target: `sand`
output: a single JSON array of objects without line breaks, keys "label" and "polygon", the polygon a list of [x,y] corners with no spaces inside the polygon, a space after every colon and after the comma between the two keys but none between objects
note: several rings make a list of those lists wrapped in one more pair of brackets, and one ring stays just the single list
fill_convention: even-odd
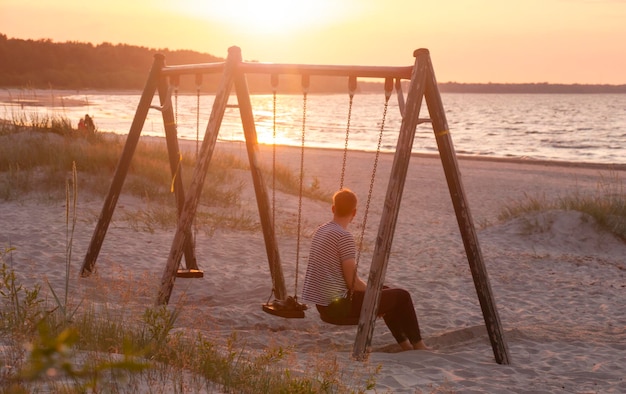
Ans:
[{"label": "sand", "polygon": [[[412,294],[425,341],[433,351],[396,352],[393,338],[381,320],[377,321],[369,359],[365,364],[350,359],[357,328],[332,326],[322,322],[314,310],[309,310],[305,319],[282,319],[261,312],[261,304],[270,297],[271,283],[262,233],[222,229],[196,232],[198,262],[205,275],[202,279],[177,279],[170,304],[184,304],[186,313],[175,329],[186,333],[198,329],[222,340],[236,333],[249,349],[264,349],[268,344],[293,347],[297,363],[314,357],[335,359],[347,368],[364,372],[380,366],[375,392],[545,393],[626,393],[626,243],[597,227],[592,219],[578,212],[556,210],[530,214],[502,222],[497,219],[503,207],[528,196],[549,200],[569,195],[596,194],[610,177],[626,179],[625,171],[602,167],[565,165],[506,160],[459,160],[464,185],[510,353],[511,365],[497,365],[488,338],[440,162],[437,157],[413,156],[410,165],[385,283],[408,289]],[[175,229],[167,227],[138,232],[123,218],[125,213],[154,203],[122,194],[96,265],[97,275],[81,279],[77,276],[104,200],[81,192],[78,206],[78,221],[73,243],[71,282],[73,297],[84,298],[110,312],[118,305],[135,305],[139,313],[154,302]],[[65,201],[32,194],[19,201],[0,202],[0,245],[14,247],[10,262],[25,283],[42,283],[46,279],[61,292],[65,278],[66,242]],[[385,153],[380,157],[366,231],[366,244],[358,269],[366,278],[393,157]],[[323,191],[338,188],[342,151],[307,149],[305,157],[306,183],[318,182]],[[370,183],[374,153],[350,152],[345,185],[356,191],[364,205]],[[303,200],[304,225],[298,283],[300,293],[305,270],[309,236],[313,228],[330,218],[330,207],[323,201]],[[294,293],[296,237],[292,230],[277,234],[288,292]],[[278,221],[294,223],[298,209],[297,197],[277,193]],[[299,149],[282,147],[278,152],[278,161],[297,170],[299,163]],[[253,189],[249,175],[242,193],[243,207],[257,217]],[[245,157],[245,147],[239,143],[219,143],[217,149]],[[268,147],[261,147],[263,161],[271,161]]]}]

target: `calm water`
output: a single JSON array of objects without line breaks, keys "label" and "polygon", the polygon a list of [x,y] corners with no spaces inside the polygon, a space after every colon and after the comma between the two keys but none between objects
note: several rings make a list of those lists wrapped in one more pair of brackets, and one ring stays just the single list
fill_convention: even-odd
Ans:
[{"label": "calm water", "polygon": [[[626,95],[594,94],[443,94],[442,98],[455,148],[458,154],[497,157],[509,157],[601,163],[626,163]],[[16,112],[29,116],[61,114],[77,122],[86,113],[92,115],[99,129],[124,134],[128,132],[139,100],[140,94],[80,94],[55,91],[57,105],[49,107],[35,106],[16,107],[5,103],[0,104],[0,117],[10,119]],[[305,142],[306,146],[344,148],[348,109],[348,95],[317,95],[309,94],[307,102]],[[355,95],[352,112],[349,148],[361,150],[375,150],[384,109],[384,96],[375,94]],[[303,118],[303,97],[299,95],[279,95],[277,99],[277,143],[300,146]],[[197,132],[203,137],[214,97],[206,95],[200,96],[199,127],[196,95],[179,95],[177,110],[179,138],[195,140]],[[269,94],[251,97],[260,143],[271,143],[273,133],[272,98]],[[381,149],[388,151],[394,151],[401,120],[395,96],[389,102]],[[219,134],[221,140],[243,140],[243,133],[237,108],[228,108]],[[413,148],[414,152],[437,152],[430,123],[418,126]],[[160,112],[151,109],[141,135],[164,136]],[[64,100],[81,100],[87,105],[81,106],[63,105]],[[419,117],[429,117],[424,106]],[[237,104],[234,95],[229,103]]]}]

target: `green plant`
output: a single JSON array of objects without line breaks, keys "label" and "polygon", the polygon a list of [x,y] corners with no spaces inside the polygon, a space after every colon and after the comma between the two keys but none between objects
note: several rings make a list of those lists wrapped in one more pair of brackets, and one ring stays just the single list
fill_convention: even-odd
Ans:
[{"label": "green plant", "polygon": [[561,199],[561,205],[566,209],[574,209],[586,213],[595,218],[599,225],[623,239],[626,240],[626,192],[622,181],[617,172],[610,172],[607,174],[602,174],[599,181],[596,194],[591,196],[584,196],[576,194]]},{"label": "green plant", "polygon": [[[281,164],[277,164],[273,167],[275,172],[272,176],[272,168],[265,168],[263,171],[267,179],[275,179],[275,189],[294,195],[298,195],[300,188],[300,177],[290,168]],[[317,177],[313,177],[312,181],[308,185],[303,179],[304,184],[302,189],[303,197],[314,199],[327,202],[331,201],[332,194],[325,190],[321,189],[320,182]]]},{"label": "green plant", "polygon": [[[592,194],[575,193],[549,201],[545,196],[536,197],[525,194],[523,200],[514,202],[504,207],[498,216],[499,220],[506,220],[520,216],[528,212],[535,212],[555,209],[574,210],[585,213],[594,218],[599,226],[611,232],[626,241],[626,193],[617,173],[612,172],[607,175],[601,175],[596,191]],[[529,232],[535,224],[528,222]]]},{"label": "green plant", "polygon": [[0,270],[0,296],[2,296],[2,304],[0,308],[0,325],[2,331],[17,332],[28,332],[32,330],[42,315],[42,301],[40,298],[40,285],[35,285],[33,289],[27,289],[17,282],[15,272],[6,265],[5,258],[8,255],[10,259],[14,248],[8,246],[0,255],[0,260],[2,264]]},{"label": "green plant", "polygon": [[57,335],[50,332],[48,326],[42,321],[38,326],[38,335],[30,345],[30,350],[24,366],[12,380],[15,382],[14,388],[18,388],[26,383],[38,382],[40,384],[49,382],[51,387],[55,387],[60,378],[67,378],[72,382],[71,387],[75,392],[84,392],[87,388],[97,392],[100,381],[100,376],[106,371],[121,371],[125,373],[137,373],[149,368],[150,364],[135,357],[127,344],[124,349],[124,357],[120,360],[110,360],[93,363],[88,362],[80,363],[75,352],[75,347],[79,339],[79,334],[76,329],[69,327],[63,330]]},{"label": "green plant", "polygon": [[15,197],[21,193],[31,191],[32,175],[30,171],[25,171],[21,169],[19,163],[15,163],[10,165],[4,177],[4,181],[0,185],[0,196],[7,201]]},{"label": "green plant", "polygon": [[176,308],[171,312],[166,305],[151,308],[147,308],[144,312],[143,319],[144,325],[142,333],[142,343],[153,352],[156,352],[165,347],[169,335],[180,313],[180,309]]},{"label": "green plant", "polygon": [[69,285],[70,273],[73,245],[73,240],[77,218],[77,203],[78,199],[77,172],[75,163],[72,164],[72,178],[66,182],[66,242],[65,275],[63,299],[62,301],[46,278],[46,282],[62,315],[65,322],[69,323],[80,306],[80,302],[74,309],[70,311],[68,299],[69,295]]}]

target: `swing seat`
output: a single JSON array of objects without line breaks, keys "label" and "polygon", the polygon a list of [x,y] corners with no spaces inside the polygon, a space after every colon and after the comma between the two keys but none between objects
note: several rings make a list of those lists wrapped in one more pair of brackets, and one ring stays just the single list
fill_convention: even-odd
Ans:
[{"label": "swing seat", "polygon": [[203,278],[204,274],[203,275],[203,271],[194,269],[178,269],[176,275],[176,277],[181,278]]},{"label": "swing seat", "polygon": [[272,315],[285,318],[304,318],[305,316],[304,310],[308,309],[306,304],[298,303],[296,299],[290,296],[284,300],[280,300],[276,299],[270,303],[263,304],[262,307],[263,311]]}]

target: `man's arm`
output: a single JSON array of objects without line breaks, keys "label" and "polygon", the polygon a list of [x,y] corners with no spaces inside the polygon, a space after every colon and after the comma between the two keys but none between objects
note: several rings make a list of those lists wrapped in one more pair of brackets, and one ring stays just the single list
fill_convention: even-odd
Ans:
[{"label": "man's arm", "polygon": [[[344,280],[348,288],[353,291],[360,291],[364,292],[366,289],[366,284],[358,275],[356,262],[354,258],[353,258],[342,261],[342,268]],[[354,289],[351,288],[354,282]]]}]

